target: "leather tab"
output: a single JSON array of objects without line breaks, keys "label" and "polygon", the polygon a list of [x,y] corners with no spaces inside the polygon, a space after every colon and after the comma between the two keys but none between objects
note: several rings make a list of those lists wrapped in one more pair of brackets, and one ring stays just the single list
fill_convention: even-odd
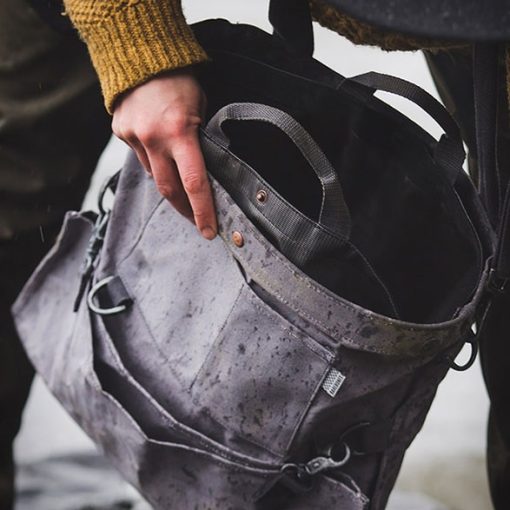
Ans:
[{"label": "leather tab", "polygon": [[133,301],[119,276],[115,276],[98,294],[98,299],[101,306],[106,308],[110,307],[129,306],[131,305]]}]

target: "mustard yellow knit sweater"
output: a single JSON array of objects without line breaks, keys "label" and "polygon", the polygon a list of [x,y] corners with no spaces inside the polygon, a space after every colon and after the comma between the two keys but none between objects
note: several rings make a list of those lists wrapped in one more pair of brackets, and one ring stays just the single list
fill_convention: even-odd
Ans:
[{"label": "mustard yellow knit sweater", "polygon": [[[107,109],[111,112],[116,98],[122,93],[162,72],[204,62],[208,57],[197,42],[184,17],[180,0],[64,0],[66,11],[88,46],[92,61],[99,77]],[[383,31],[357,21],[318,0],[310,0],[313,16],[321,24],[347,37],[356,43],[376,45],[388,50],[414,50],[422,48],[435,48],[447,46],[444,42],[413,38]]]}]

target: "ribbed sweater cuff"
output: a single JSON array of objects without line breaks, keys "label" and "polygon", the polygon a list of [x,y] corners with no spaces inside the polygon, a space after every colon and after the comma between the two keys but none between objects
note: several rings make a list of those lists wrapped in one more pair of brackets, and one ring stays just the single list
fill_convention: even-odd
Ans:
[{"label": "ribbed sweater cuff", "polygon": [[207,55],[197,42],[183,15],[179,0],[128,0],[111,2],[108,8],[98,12],[96,2],[89,2],[90,9],[77,8],[73,13],[73,5],[82,7],[88,2],[67,0],[66,4],[68,13],[88,46],[92,61],[100,80],[106,108],[111,113],[116,99],[120,94],[144,82],[161,72],[199,63],[207,59]]}]

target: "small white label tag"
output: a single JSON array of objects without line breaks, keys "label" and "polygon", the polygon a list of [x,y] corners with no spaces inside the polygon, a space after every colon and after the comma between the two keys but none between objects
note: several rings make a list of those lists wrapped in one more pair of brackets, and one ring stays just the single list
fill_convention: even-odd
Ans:
[{"label": "small white label tag", "polygon": [[334,368],[331,368],[326,377],[322,385],[322,388],[329,396],[334,397],[336,396],[346,378],[341,372]]}]

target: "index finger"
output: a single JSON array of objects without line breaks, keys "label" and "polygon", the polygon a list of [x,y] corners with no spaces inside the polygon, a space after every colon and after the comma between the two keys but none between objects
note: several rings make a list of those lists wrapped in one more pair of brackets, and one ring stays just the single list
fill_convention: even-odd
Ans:
[{"label": "index finger", "polygon": [[192,208],[196,225],[202,236],[209,240],[214,238],[217,233],[217,222],[211,188],[207,175],[206,168],[199,141],[197,130],[185,137],[175,141],[172,145],[172,156],[176,164],[181,180],[184,189],[187,195]]}]

